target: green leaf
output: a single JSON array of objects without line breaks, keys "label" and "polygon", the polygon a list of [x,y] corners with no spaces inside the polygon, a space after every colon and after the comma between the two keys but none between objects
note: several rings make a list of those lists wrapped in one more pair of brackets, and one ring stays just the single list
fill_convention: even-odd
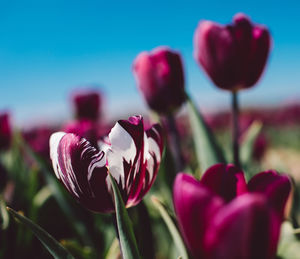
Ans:
[{"label": "green leaf", "polygon": [[0,196],[0,219],[1,229],[3,230],[7,229],[7,228],[9,224],[9,218],[8,213],[6,209],[6,205],[4,200],[2,196]]},{"label": "green leaf", "polygon": [[296,238],[294,229],[293,228],[291,223],[287,221],[282,224],[280,238],[278,247],[277,254],[280,258],[288,259],[292,259],[297,258],[300,254],[300,241]]},{"label": "green leaf", "polygon": [[262,123],[258,121],[254,121],[249,128],[242,138],[243,140],[242,145],[241,143],[240,153],[242,165],[243,165],[247,166],[251,161],[252,157],[254,144],[257,137],[261,131],[262,127]]},{"label": "green leaf", "polygon": [[136,259],[140,258],[139,252],[137,246],[136,240],[134,234],[132,224],[129,217],[123,201],[120,192],[116,183],[112,176],[109,174],[112,187],[114,195],[114,199],[116,215],[117,224],[118,230],[121,249],[122,255],[124,259]]},{"label": "green leaf", "polygon": [[212,132],[206,124],[203,117],[197,109],[195,105],[189,97],[187,97],[187,104],[190,121],[190,124],[192,129],[193,137],[195,145],[197,158],[199,165],[201,166],[202,172],[211,166],[217,163],[226,163],[226,160],[222,150],[214,136]]},{"label": "green leaf", "polygon": [[160,213],[167,226],[175,244],[175,245],[177,248],[181,258],[184,259],[188,259],[188,255],[183,241],[179,232],[172,219],[165,208],[163,204],[154,196],[151,197],[153,203]]},{"label": "green leaf", "polygon": [[24,216],[23,216],[12,209],[7,207],[7,209],[12,216],[25,226],[29,228],[41,242],[47,250],[51,253],[54,258],[61,259],[65,259],[65,258],[69,259],[74,258],[67,250],[48,233],[46,231],[36,224],[29,219]]},{"label": "green leaf", "polygon": [[97,257],[91,247],[87,246],[82,246],[78,241],[74,240],[66,239],[68,240],[63,239],[65,240],[61,240],[61,244],[68,250],[77,258],[75,259],[92,259]]},{"label": "green leaf", "polygon": [[116,238],[115,238],[112,243],[105,257],[106,259],[115,258],[119,258],[120,253],[119,244],[119,240]]},{"label": "green leaf", "polygon": [[75,210],[71,207],[64,194],[59,182],[55,177],[54,172],[50,171],[46,163],[39,155],[35,153],[27,143],[22,139],[22,145],[25,151],[33,158],[40,168],[48,187],[60,208],[69,221],[73,223],[71,225],[75,231],[84,243],[94,244],[92,240],[91,240],[87,230],[79,219]]}]

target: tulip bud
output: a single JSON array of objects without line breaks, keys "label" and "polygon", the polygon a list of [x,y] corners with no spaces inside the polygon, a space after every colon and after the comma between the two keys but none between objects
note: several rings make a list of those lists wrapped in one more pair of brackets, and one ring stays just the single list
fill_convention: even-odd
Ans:
[{"label": "tulip bud", "polygon": [[202,67],[217,87],[228,90],[235,91],[253,86],[257,82],[261,75],[265,66],[269,52],[271,39],[268,31],[264,26],[252,24],[249,18],[243,14],[236,14],[233,19],[233,24],[223,26],[213,22],[207,21],[201,21],[196,29],[194,37],[194,56],[196,60]]},{"label": "tulip bud", "polygon": [[133,64],[133,70],[137,83],[139,89],[143,95],[149,107],[156,112],[164,114],[169,113],[180,107],[185,100],[184,81],[184,77],[183,68],[180,55],[176,52],[174,52],[165,47],[159,47],[150,52],[143,52],[138,55]]},{"label": "tulip bud", "polygon": [[1,114],[0,115],[0,150],[4,150],[9,148],[11,143],[12,136],[12,132],[8,113],[3,113]]},{"label": "tulip bud", "polygon": [[91,91],[86,91],[78,92],[73,95],[73,101],[75,108],[75,114],[77,119],[84,119],[97,120],[99,116],[101,103],[101,97],[98,91],[89,90]]}]

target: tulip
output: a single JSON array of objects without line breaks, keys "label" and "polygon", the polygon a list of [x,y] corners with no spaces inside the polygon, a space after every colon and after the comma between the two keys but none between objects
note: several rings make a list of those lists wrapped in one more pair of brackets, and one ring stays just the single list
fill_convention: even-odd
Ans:
[{"label": "tulip", "polygon": [[84,206],[88,209],[96,212],[105,213],[114,212],[114,207],[112,197],[112,189],[108,174],[109,172],[115,180],[120,190],[124,202],[127,207],[136,205],[150,189],[156,177],[161,160],[163,145],[160,125],[156,124],[147,130],[144,130],[143,120],[141,116],[135,117],[130,117],[129,120],[119,120],[111,130],[108,136],[105,140],[100,142],[98,147],[93,146],[89,141],[77,135],[70,133],[58,132],[53,134],[50,139],[50,154],[55,174],[72,196]]},{"label": "tulip", "polygon": [[52,128],[47,126],[38,126],[40,127],[35,127],[31,129],[23,131],[22,133],[23,137],[27,143],[28,143],[32,150],[38,154],[42,157],[47,160],[50,160],[49,141],[51,134],[55,132],[56,131]]},{"label": "tulip", "polygon": [[208,169],[199,182],[193,176],[182,173],[178,174],[175,180],[173,191],[174,205],[179,225],[185,241],[188,247],[195,258],[209,259],[216,258],[253,258],[270,259],[275,257],[280,230],[280,226],[283,219],[283,211],[286,205],[291,189],[291,183],[289,178],[285,175],[281,175],[274,171],[268,171],[260,173],[253,177],[247,185],[242,171],[236,167],[232,165],[217,164]]},{"label": "tulip", "polygon": [[84,119],[80,120],[77,120],[71,121],[64,125],[62,131],[68,133],[73,133],[88,140],[91,144],[96,145],[99,137],[98,134],[98,127],[99,125],[95,122],[90,120]]},{"label": "tulip", "polygon": [[133,70],[137,83],[139,89],[150,108],[158,113],[165,114],[172,112],[181,106],[185,100],[184,81],[183,67],[180,55],[176,52],[172,51],[168,48],[164,47],[159,47],[150,52],[143,52],[138,55],[133,64]]},{"label": "tulip", "polygon": [[217,87],[232,91],[233,134],[233,155],[235,165],[240,166],[238,138],[239,140],[239,121],[238,123],[239,109],[237,91],[243,89],[253,86],[258,80],[262,73],[266,63],[269,52],[271,42],[269,33],[267,29],[260,25],[254,25],[246,15],[242,14],[236,14],[233,19],[233,24],[223,26],[213,22],[207,21],[200,22],[196,30],[194,38],[194,55],[196,60],[202,67]]},{"label": "tulip", "polygon": [[0,150],[5,150],[9,148],[11,143],[12,137],[12,132],[9,115],[8,113],[0,113]]},{"label": "tulip", "polygon": [[234,91],[241,89],[252,87],[257,82],[263,71],[268,57],[270,46],[270,36],[268,31],[264,26],[252,24],[249,18],[243,14],[236,14],[233,19],[233,24],[223,26],[213,22],[207,21],[201,21],[196,30],[194,38],[194,55],[196,60],[203,68],[215,85],[223,89]]},{"label": "tulip", "polygon": [[83,91],[75,92],[72,97],[75,109],[75,114],[77,119],[87,119],[92,120],[94,121],[98,119],[100,111],[101,101],[101,97],[98,91],[90,90],[81,90]]}]

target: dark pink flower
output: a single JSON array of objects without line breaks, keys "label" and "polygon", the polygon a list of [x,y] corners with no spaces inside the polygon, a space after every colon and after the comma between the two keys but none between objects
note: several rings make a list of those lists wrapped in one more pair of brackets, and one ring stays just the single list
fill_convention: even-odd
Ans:
[{"label": "dark pink flower", "polygon": [[195,258],[211,259],[212,258],[230,258],[234,259],[243,258],[259,258],[263,259],[274,258],[276,252],[281,223],[283,219],[283,212],[289,195],[291,190],[291,183],[288,177],[284,175],[280,175],[274,171],[268,171],[257,174],[247,185],[242,171],[232,165],[217,164],[207,170],[200,181],[196,180],[193,176],[181,173],[176,178],[174,185],[173,194],[175,210],[181,231],[188,246]]},{"label": "dark pink flower", "polygon": [[0,113],[0,150],[4,150],[9,148],[11,143],[12,137],[12,132],[9,115],[8,113]]},{"label": "dark pink flower", "polygon": [[150,52],[143,52],[138,55],[133,64],[133,70],[139,90],[143,95],[149,107],[159,113],[169,113],[180,107],[185,100],[184,81],[184,76],[182,63],[180,55],[176,52],[171,51],[169,48],[163,47],[159,47]]},{"label": "dark pink flower", "polygon": [[223,89],[234,91],[241,89],[248,88],[254,85],[258,80],[262,73],[266,63],[269,52],[271,39],[268,31],[264,26],[252,24],[249,18],[243,14],[236,14],[233,19],[233,23],[225,26],[209,21],[201,21],[196,30],[194,38],[194,55],[196,60],[203,68],[215,85]]},{"label": "dark pink flower", "polygon": [[40,155],[42,157],[47,160],[50,160],[49,141],[51,134],[55,132],[56,131],[52,128],[47,126],[39,126],[22,132],[23,137],[29,145],[33,151]]},{"label": "dark pink flower", "polygon": [[66,188],[84,207],[97,212],[105,213],[114,211],[114,206],[112,200],[111,185],[108,175],[108,171],[116,181],[118,185],[126,207],[134,206],[139,202],[148,191],[154,182],[160,164],[163,145],[162,135],[160,126],[157,124],[145,131],[142,116],[137,116],[124,120],[118,121],[112,129],[104,142],[100,142],[98,147],[93,146],[89,141],[74,134],[61,132],[53,134],[50,139],[50,149],[53,166],[56,176],[63,183]]},{"label": "dark pink flower", "polygon": [[71,121],[64,125],[62,131],[66,133],[72,133],[84,138],[88,140],[91,144],[96,145],[99,137],[98,134],[98,128],[100,128],[97,122],[85,119],[80,119],[82,120],[77,120]]},{"label": "dark pink flower", "polygon": [[77,119],[84,119],[97,120],[100,114],[101,98],[100,94],[98,91],[94,90],[82,90],[74,93],[72,97],[75,109],[75,115]]}]

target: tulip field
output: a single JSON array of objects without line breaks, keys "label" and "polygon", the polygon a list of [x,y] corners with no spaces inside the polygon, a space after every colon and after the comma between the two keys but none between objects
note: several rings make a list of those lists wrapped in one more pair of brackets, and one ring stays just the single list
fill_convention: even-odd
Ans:
[{"label": "tulip field", "polygon": [[115,121],[109,118],[103,118],[103,95],[97,88],[86,88],[72,92],[71,103],[73,109],[72,120],[57,123],[50,126],[38,126],[25,130],[13,124],[11,111],[0,110],[0,258],[65,258],[94,259],[98,258],[151,259],[179,258],[184,259],[300,259],[300,102],[273,107],[244,107],[239,97],[243,89],[251,90],[267,71],[267,63],[271,50],[272,37],[267,27],[256,23],[245,14],[237,13],[230,24],[223,25],[210,21],[200,21],[194,35],[194,59],[212,84],[231,96],[231,109],[215,112],[202,112],[187,88],[184,64],[180,51],[160,46],[152,50],[139,53],[132,62],[132,72],[138,91],[150,110],[146,115],[130,114]]}]

